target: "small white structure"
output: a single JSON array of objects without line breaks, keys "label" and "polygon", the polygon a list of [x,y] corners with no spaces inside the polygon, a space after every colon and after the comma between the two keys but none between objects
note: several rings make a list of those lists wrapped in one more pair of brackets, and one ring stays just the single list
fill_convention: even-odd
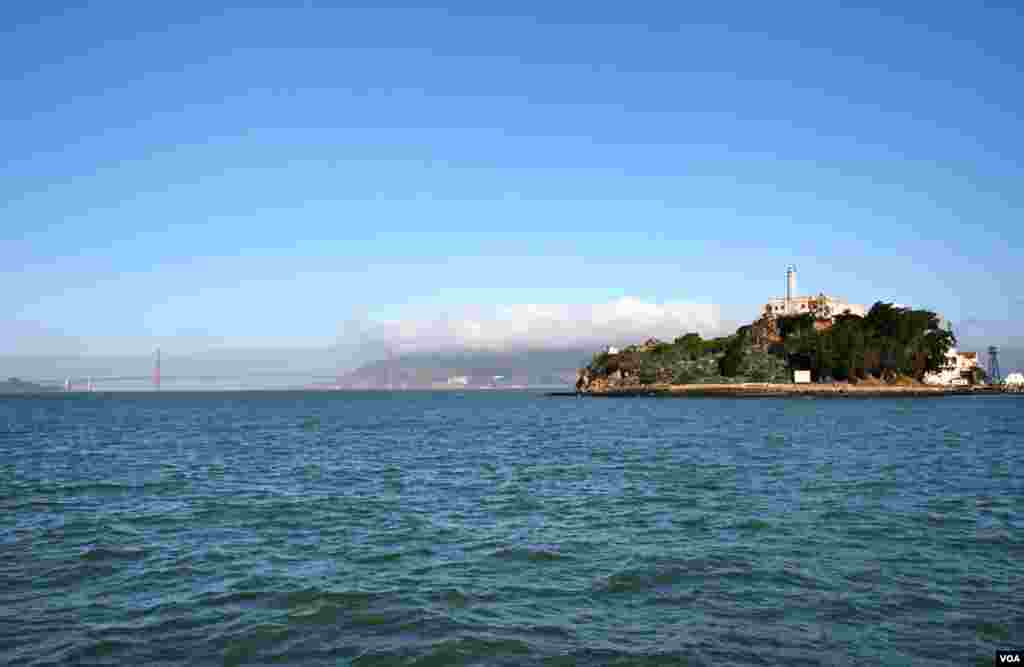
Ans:
[{"label": "small white structure", "polygon": [[469,382],[469,378],[466,376],[453,376],[448,378],[447,384],[451,386],[467,386]]},{"label": "small white structure", "polygon": [[799,384],[805,384],[811,382],[811,372],[808,370],[795,370],[794,373],[794,383]]},{"label": "small white structure", "polygon": [[605,352],[609,355],[616,355],[620,353],[620,352],[619,348],[612,346],[607,346]]},{"label": "small white structure", "polygon": [[954,347],[947,351],[945,366],[937,372],[925,374],[924,380],[925,384],[940,385],[954,385],[969,384],[964,375],[972,372],[977,366],[977,352],[958,352]]},{"label": "small white structure", "polygon": [[1013,372],[1006,376],[1004,383],[1005,385],[1013,387],[1024,387],[1024,374],[1017,372]]}]

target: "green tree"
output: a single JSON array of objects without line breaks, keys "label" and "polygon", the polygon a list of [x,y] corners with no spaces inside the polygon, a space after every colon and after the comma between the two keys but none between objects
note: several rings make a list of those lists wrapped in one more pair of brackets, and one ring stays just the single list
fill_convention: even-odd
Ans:
[{"label": "green tree", "polygon": [[673,344],[679,351],[681,355],[690,360],[695,360],[704,355],[704,342],[699,334],[695,333],[688,333],[675,339]]},{"label": "green tree", "polygon": [[743,359],[742,352],[737,348],[731,346],[718,362],[718,367],[720,375],[727,377],[736,377]]},{"label": "green tree", "polygon": [[724,355],[718,360],[718,367],[720,375],[727,377],[735,377],[738,373],[741,365],[744,359],[744,354],[749,334],[749,327],[742,327],[737,332],[729,343]]},{"label": "green tree", "polygon": [[834,377],[834,371],[836,364],[836,357],[833,347],[833,342],[832,337],[825,335],[819,335],[815,337],[814,362],[814,371],[815,379],[819,379],[823,377]]},{"label": "green tree", "polygon": [[693,384],[699,379],[699,375],[692,369],[688,367],[684,367],[677,370],[672,380],[673,384]]}]

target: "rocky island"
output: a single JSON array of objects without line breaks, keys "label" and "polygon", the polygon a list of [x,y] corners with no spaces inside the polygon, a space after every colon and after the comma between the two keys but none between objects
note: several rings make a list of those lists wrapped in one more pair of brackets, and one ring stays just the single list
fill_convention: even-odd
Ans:
[{"label": "rocky island", "polygon": [[932,396],[950,394],[950,387],[927,385],[924,377],[945,368],[947,355],[956,342],[952,330],[940,328],[940,318],[931,311],[906,308],[878,301],[863,315],[847,311],[834,315],[813,302],[801,313],[767,311],[756,321],[728,336],[706,339],[695,333],[687,333],[668,343],[654,339],[621,349],[610,347],[594,355],[591,363],[577,372],[576,392],[583,395],[604,396],[643,395],[696,396],[755,396],[778,395],[837,396],[897,395]]}]

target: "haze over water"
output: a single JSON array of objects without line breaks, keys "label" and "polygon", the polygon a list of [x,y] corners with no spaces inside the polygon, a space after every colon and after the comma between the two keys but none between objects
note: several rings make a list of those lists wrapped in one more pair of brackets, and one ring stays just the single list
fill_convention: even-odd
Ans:
[{"label": "haze over water", "polygon": [[251,664],[361,665],[849,664],[989,665],[996,647],[1019,646],[1024,633],[1020,593],[1024,496],[1021,480],[1024,402],[1011,397],[877,400],[553,399],[530,393],[377,393],[127,394],[123,395],[4,399],[0,404],[0,662],[7,664]]}]

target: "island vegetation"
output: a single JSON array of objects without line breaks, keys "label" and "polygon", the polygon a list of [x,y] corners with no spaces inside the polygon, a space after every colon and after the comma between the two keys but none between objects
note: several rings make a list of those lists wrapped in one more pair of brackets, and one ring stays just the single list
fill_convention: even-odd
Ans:
[{"label": "island vegetation", "polygon": [[687,333],[670,342],[652,340],[620,350],[607,350],[594,355],[590,364],[579,372],[577,390],[596,391],[633,386],[749,383],[790,383],[796,370],[809,370],[812,382],[825,382],[909,385],[920,383],[926,373],[937,371],[944,365],[948,350],[957,343],[952,332],[940,327],[939,317],[931,311],[897,307],[890,303],[876,302],[864,317],[846,313],[824,321],[810,314],[786,316],[766,316],[728,336],[706,339],[695,333]]}]

